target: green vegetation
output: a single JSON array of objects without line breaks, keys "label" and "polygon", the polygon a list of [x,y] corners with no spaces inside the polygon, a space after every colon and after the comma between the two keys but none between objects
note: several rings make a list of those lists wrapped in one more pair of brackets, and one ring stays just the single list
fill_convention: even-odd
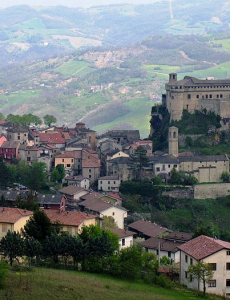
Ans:
[{"label": "green vegetation", "polygon": [[96,70],[88,66],[90,64],[84,61],[71,60],[67,62],[56,68],[55,71],[59,72],[65,76],[71,76],[76,77],[86,75],[89,73],[94,72],[92,71]]},{"label": "green vegetation", "polygon": [[10,106],[18,105],[23,103],[23,104],[28,102],[37,100],[41,93],[41,90],[37,89],[33,89],[35,90],[24,90],[20,91],[10,94],[0,95],[0,101],[1,109],[3,109]]},{"label": "green vegetation", "polygon": [[[67,300],[75,300],[80,297],[83,300],[106,300],[104,299],[119,300],[123,299],[130,300],[135,300],[139,298],[146,300],[200,300],[204,298],[197,296],[191,291],[181,288],[174,291],[174,290],[163,289],[156,285],[150,285],[117,279],[102,275],[90,274],[79,272],[60,270],[38,268],[30,272],[23,272],[24,276],[20,276],[19,272],[10,271],[6,281],[6,287],[4,290],[0,290],[0,299],[6,299],[5,294],[16,296],[18,300],[41,300],[39,299],[52,300],[60,299]],[[217,300],[222,298],[215,296],[208,296],[208,299]]]}]

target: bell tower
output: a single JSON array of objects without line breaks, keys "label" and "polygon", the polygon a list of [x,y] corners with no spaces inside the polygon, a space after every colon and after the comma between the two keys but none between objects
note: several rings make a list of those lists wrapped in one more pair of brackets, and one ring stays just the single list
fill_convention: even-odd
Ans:
[{"label": "bell tower", "polygon": [[176,157],[178,157],[178,128],[174,126],[170,127],[169,128],[169,133],[168,142],[169,154],[174,155]]}]

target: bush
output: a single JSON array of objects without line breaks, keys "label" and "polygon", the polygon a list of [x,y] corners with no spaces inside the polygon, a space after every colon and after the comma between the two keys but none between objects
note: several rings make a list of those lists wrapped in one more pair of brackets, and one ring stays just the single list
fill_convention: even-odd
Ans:
[{"label": "bush", "polygon": [[162,275],[158,276],[155,276],[154,279],[154,283],[164,288],[168,288],[168,289],[172,288],[173,284],[171,281],[164,276]]},{"label": "bush", "polygon": [[3,262],[0,262],[0,289],[3,289],[5,285],[5,281],[8,271],[8,265],[5,261],[1,261]]}]

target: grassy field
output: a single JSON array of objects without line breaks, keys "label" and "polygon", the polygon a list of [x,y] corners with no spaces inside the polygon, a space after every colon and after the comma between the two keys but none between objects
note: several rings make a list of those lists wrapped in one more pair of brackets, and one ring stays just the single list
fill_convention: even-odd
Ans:
[{"label": "grassy field", "polygon": [[153,77],[157,76],[158,79],[163,80],[168,79],[169,73],[177,72],[177,71],[179,68],[179,66],[161,65],[143,65],[144,70],[147,71],[147,76],[150,80]]},{"label": "grassy field", "polygon": [[211,42],[214,44],[220,44],[222,45],[222,49],[227,50],[229,53],[230,51],[230,38],[226,39],[214,40]]},{"label": "grassy field", "polygon": [[131,109],[130,113],[118,118],[113,121],[109,123],[105,123],[101,125],[95,126],[93,129],[99,132],[99,133],[104,132],[111,128],[115,128],[122,124],[128,124],[132,125],[134,129],[139,129],[142,138],[145,138],[149,136],[150,128],[150,123],[149,125],[151,109],[154,104],[154,102],[149,100],[148,98],[137,98],[139,99],[135,99],[127,101],[125,105],[126,105]]},{"label": "grassy field", "polygon": [[[5,289],[0,291],[0,299],[23,300],[38,300],[42,299],[47,300],[135,300],[137,299],[148,300],[200,300],[204,298],[196,297],[190,290],[169,290],[161,288],[157,286],[152,286],[139,283],[134,283],[103,276],[91,274],[79,273],[73,271],[69,271],[48,269],[37,269],[34,271],[28,273],[28,277],[25,273],[21,276],[18,274],[11,271],[7,280],[7,285]],[[213,297],[209,299],[221,299],[217,297]],[[6,296],[8,292],[8,299]]]},{"label": "grassy field", "polygon": [[41,90],[37,89],[35,90],[22,90],[16,93],[7,95],[0,95],[0,103],[1,109],[3,109],[10,106],[22,103],[23,104],[35,98],[39,97]]},{"label": "grassy field", "polygon": [[69,60],[71,61],[66,62],[54,70],[64,75],[65,76],[82,76],[87,74],[95,70],[96,69],[91,68],[87,62],[83,61]]}]

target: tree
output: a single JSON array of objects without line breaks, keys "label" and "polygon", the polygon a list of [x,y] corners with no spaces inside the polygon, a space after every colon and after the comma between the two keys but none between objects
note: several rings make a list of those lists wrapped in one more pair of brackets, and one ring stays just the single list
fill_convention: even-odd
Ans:
[{"label": "tree", "polygon": [[171,172],[171,176],[169,180],[168,181],[169,183],[174,184],[182,184],[182,178],[180,174],[176,169],[175,166]]},{"label": "tree", "polygon": [[12,266],[14,258],[15,259],[19,259],[17,258],[23,256],[24,252],[24,242],[21,236],[18,232],[14,232],[8,231],[6,235],[1,239],[0,246],[0,252],[4,257],[8,257],[10,261],[10,265]]},{"label": "tree", "polygon": [[31,193],[27,195],[26,198],[24,198],[20,195],[16,197],[16,201],[14,202],[14,206],[18,208],[34,211],[36,211],[39,207],[38,200],[37,202],[37,197]]},{"label": "tree", "polygon": [[62,251],[61,250],[62,243],[61,242],[61,237],[55,232],[53,232],[53,233],[45,238],[44,243],[43,252],[44,256],[48,257],[52,257],[54,263],[58,263],[59,259],[58,258]]},{"label": "tree", "polygon": [[57,119],[52,115],[46,115],[43,117],[45,125],[49,126],[50,127],[52,123],[56,123],[57,121]]},{"label": "tree", "polygon": [[40,255],[42,252],[42,246],[40,242],[32,237],[29,237],[25,239],[24,244],[24,254],[28,257],[30,258],[30,266],[32,262],[32,259],[36,256]]},{"label": "tree", "polygon": [[4,115],[0,112],[0,121],[6,120],[5,119]]},{"label": "tree", "polygon": [[229,173],[227,172],[222,172],[221,177],[220,178],[222,182],[228,183],[229,181]]},{"label": "tree", "polygon": [[46,237],[51,235],[54,230],[50,220],[47,216],[44,211],[38,210],[36,210],[33,214],[33,216],[29,219],[24,227],[23,231],[23,235],[26,237],[31,237],[41,242],[45,240]]},{"label": "tree", "polygon": [[160,260],[160,265],[171,265],[172,263],[170,259],[166,256],[164,255]]},{"label": "tree", "polygon": [[198,279],[198,282],[202,281],[203,285],[203,294],[205,297],[206,291],[206,283],[208,283],[213,277],[213,273],[212,268],[210,264],[203,262],[205,261],[200,260],[195,264],[189,265],[188,270],[187,269],[188,275],[194,276],[193,277]]},{"label": "tree", "polygon": [[0,180],[0,190],[1,188],[5,188],[9,185],[10,181],[10,175],[9,168],[8,170],[6,163],[2,160],[4,159],[0,158],[0,175],[1,173]]},{"label": "tree", "polygon": [[130,167],[134,169],[135,173],[135,178],[136,180],[140,180],[141,179],[141,175],[143,168],[144,167],[148,166],[149,159],[148,158],[146,155],[146,152],[144,148],[140,146],[138,146],[134,153],[130,157],[132,166]]},{"label": "tree", "polygon": [[57,169],[54,169],[51,173],[51,180],[52,182],[56,182],[60,180],[60,175]]},{"label": "tree", "polygon": [[6,200],[3,194],[2,193],[0,200],[0,205],[1,207],[5,207],[6,205]]},{"label": "tree", "polygon": [[102,226],[104,228],[118,228],[118,227],[113,217],[111,216],[105,216],[103,217]]},{"label": "tree", "polygon": [[45,163],[39,162],[34,162],[31,166],[29,171],[29,175],[28,186],[33,190],[40,190],[44,185],[45,187],[46,181],[45,177],[46,175],[46,167]]},{"label": "tree", "polygon": [[63,165],[62,164],[58,164],[56,167],[56,168],[59,173],[60,178],[59,181],[63,181],[61,180],[64,179],[65,175],[65,169]]}]

